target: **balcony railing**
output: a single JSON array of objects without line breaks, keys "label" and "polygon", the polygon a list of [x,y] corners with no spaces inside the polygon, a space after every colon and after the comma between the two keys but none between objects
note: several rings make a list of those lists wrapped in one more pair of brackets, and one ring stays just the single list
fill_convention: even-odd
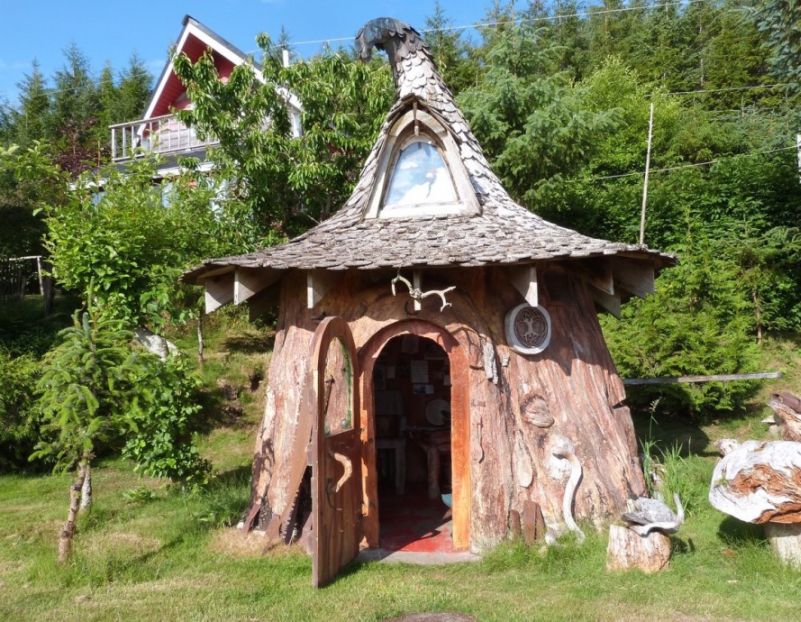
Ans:
[{"label": "balcony railing", "polygon": [[218,143],[217,139],[210,139],[202,140],[196,135],[194,129],[186,127],[175,115],[163,115],[156,117],[117,124],[109,126],[111,137],[111,153],[112,161],[117,162],[131,159],[139,155],[150,153],[161,154],[171,154],[190,151]]}]

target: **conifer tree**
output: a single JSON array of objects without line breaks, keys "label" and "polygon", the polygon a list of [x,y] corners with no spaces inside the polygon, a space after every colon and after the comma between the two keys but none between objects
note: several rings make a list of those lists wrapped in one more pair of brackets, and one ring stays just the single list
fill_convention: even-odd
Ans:
[{"label": "conifer tree", "polygon": [[88,58],[73,44],[65,50],[65,66],[55,73],[55,87],[51,130],[58,141],[60,149],[59,164],[65,169],[75,174],[98,160],[98,152],[100,147],[94,128],[98,124],[100,108],[95,84],[91,76]]},{"label": "conifer tree", "polygon": [[20,93],[19,98],[19,104],[14,125],[14,140],[21,146],[29,146],[33,141],[47,139],[50,135],[48,126],[51,112],[51,103],[48,94],[45,79],[40,69],[39,62],[34,59],[31,70],[18,85]]},{"label": "conifer tree", "polygon": [[117,123],[134,120],[141,118],[145,111],[145,107],[151,94],[152,83],[153,79],[142,59],[134,52],[129,59],[127,67],[120,73],[118,85],[118,97],[117,104],[113,111],[111,123]]}]

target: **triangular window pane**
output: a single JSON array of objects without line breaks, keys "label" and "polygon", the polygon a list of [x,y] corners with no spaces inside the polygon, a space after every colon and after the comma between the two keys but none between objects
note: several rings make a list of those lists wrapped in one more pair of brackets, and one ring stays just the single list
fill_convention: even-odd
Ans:
[{"label": "triangular window pane", "polygon": [[390,212],[395,208],[407,207],[417,205],[447,203],[457,202],[458,198],[450,172],[437,147],[427,141],[416,140],[401,150],[394,169],[384,203],[384,211]]}]

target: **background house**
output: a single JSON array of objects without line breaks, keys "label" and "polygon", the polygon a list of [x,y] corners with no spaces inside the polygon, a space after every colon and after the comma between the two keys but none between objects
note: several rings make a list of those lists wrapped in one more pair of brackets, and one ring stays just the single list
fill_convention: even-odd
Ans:
[{"label": "background house", "polygon": [[[175,48],[160,75],[153,93],[141,119],[110,125],[110,154],[113,162],[123,164],[140,154],[158,154],[164,157],[164,162],[158,171],[162,175],[169,175],[177,170],[177,165],[179,157],[195,157],[203,161],[209,147],[218,143],[214,137],[199,138],[194,128],[186,127],[174,114],[175,110],[191,109],[192,103],[187,95],[186,88],[174,72],[173,59],[181,54],[186,54],[193,63],[209,50],[212,54],[220,79],[226,82],[235,67],[253,61],[250,56],[189,15],[183,18],[183,28],[175,44]],[[301,104],[291,93],[284,91],[292,123],[293,135],[298,136],[301,131]],[[258,65],[253,64],[257,77],[263,79]]]}]

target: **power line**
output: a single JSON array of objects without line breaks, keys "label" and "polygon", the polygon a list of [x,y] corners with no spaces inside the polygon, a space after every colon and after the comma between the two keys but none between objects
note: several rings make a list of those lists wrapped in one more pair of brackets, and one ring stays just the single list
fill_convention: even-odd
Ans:
[{"label": "power line", "polygon": [[[765,150],[756,150],[739,154],[734,154],[729,156],[725,156],[702,162],[650,169],[651,174],[656,173],[669,172],[682,169],[705,166],[726,160],[755,155],[776,153],[798,148],[795,144],[791,146]],[[635,176],[640,176],[644,175],[644,171],[635,171],[631,172],[612,175],[592,177],[588,178],[574,178],[563,181],[573,182],[586,181],[588,182],[609,180]]]},{"label": "power line", "polygon": [[[655,5],[646,5],[623,7],[613,9],[595,10],[591,9],[572,13],[535,17],[522,17],[511,19],[481,22],[464,25],[441,28],[424,29],[420,32],[424,34],[436,32],[447,32],[496,27],[506,25],[552,21],[576,17],[591,17],[599,15],[613,14],[633,11],[662,9],[672,6],[688,5],[708,1],[706,0],[678,0]],[[319,44],[352,40],[352,35],[309,40],[290,42],[291,46]],[[257,52],[258,48],[248,52],[249,53]]]},{"label": "power line", "polygon": [[767,85],[755,85],[735,87],[725,87],[710,89],[705,89],[668,92],[667,95],[686,95],[702,93],[710,93],[736,91],[757,90],[765,90],[790,86],[798,86],[798,83],[789,82],[791,83],[782,83]]}]

